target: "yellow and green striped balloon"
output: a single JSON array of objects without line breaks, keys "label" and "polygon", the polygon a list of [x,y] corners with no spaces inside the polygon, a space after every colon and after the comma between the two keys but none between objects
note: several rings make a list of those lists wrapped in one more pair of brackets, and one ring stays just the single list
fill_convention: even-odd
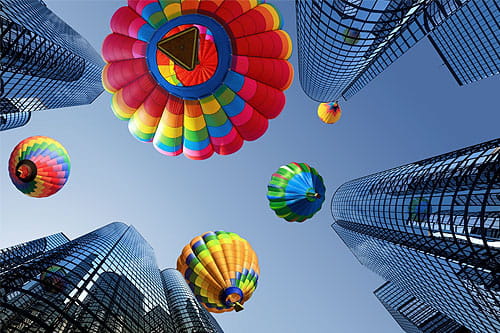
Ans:
[{"label": "yellow and green striped balloon", "polygon": [[243,309],[243,305],[252,295],[256,288],[259,275],[258,257],[248,242],[235,233],[222,231],[210,231],[194,238],[183,250],[177,261],[177,268],[183,275],[199,301],[211,312],[228,312],[234,310],[239,311]]}]

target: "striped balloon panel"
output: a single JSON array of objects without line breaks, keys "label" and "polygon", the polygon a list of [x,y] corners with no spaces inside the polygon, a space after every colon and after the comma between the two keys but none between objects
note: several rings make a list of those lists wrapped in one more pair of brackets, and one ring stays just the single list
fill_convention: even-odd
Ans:
[{"label": "striped balloon panel", "polygon": [[[51,138],[43,136],[34,136],[25,139],[18,144],[11,153],[9,161],[9,175],[16,188],[27,195],[33,197],[47,197],[54,194],[62,188],[66,182],[69,176],[71,166],[69,156],[65,148],[57,141]],[[23,160],[31,161],[36,167],[36,175],[33,180],[26,182],[22,181],[16,174],[18,165]]]},{"label": "striped balloon panel", "polygon": [[[118,9],[112,17],[110,26],[112,31],[103,42],[102,53],[107,63],[102,74],[103,87],[112,94],[112,109],[117,118],[129,121],[129,132],[141,142],[152,142],[157,151],[172,156],[182,154],[192,159],[207,159],[215,153],[225,155],[234,153],[242,147],[244,141],[256,140],[266,132],[269,120],[278,116],[286,105],[284,92],[291,85],[294,73],[292,65],[286,60],[291,56],[292,46],[289,35],[281,29],[283,20],[274,6],[255,0],[235,1],[229,0],[129,0],[128,6]],[[233,46],[230,66],[219,86],[209,94],[190,100],[176,97],[152,77],[146,61],[146,49],[154,33],[165,24],[181,16],[190,14],[206,15],[221,23],[230,39]],[[159,70],[168,83],[177,87],[195,86],[210,79],[218,67],[218,50],[209,30],[202,25],[193,24],[200,30],[200,41],[198,53],[200,64],[193,71],[189,71],[176,64],[167,56],[160,52],[156,55]],[[178,25],[165,35],[170,36],[192,25]]]},{"label": "striped balloon panel", "polygon": [[320,210],[325,198],[326,189],[324,185],[322,177],[318,174],[316,170],[305,163],[297,163],[293,162],[279,168],[272,176],[268,188],[267,196],[271,208],[275,211],[276,215],[290,222],[302,222],[311,217]]},{"label": "striped balloon panel", "polygon": [[339,106],[336,102],[330,102],[328,103],[321,103],[318,107],[318,116],[323,122],[328,124],[332,124],[336,122],[340,119],[341,115],[341,110]]},{"label": "striped balloon panel", "polygon": [[240,301],[241,305],[250,298],[255,290],[260,272],[256,254],[248,242],[235,233],[219,231],[205,233],[193,239],[183,250],[177,261],[177,268],[183,275],[199,301],[211,312],[227,312],[233,310],[233,306],[226,305],[220,295],[228,288],[233,287],[239,288],[243,296]]}]

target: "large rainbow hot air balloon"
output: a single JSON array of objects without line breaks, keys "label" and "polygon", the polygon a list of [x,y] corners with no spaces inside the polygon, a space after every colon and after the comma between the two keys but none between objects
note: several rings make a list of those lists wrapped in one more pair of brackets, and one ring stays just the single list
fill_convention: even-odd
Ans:
[{"label": "large rainbow hot air balloon", "polygon": [[331,102],[327,103],[321,103],[318,107],[318,116],[323,122],[328,124],[332,124],[336,122],[340,119],[342,111],[341,110],[337,102]]},{"label": "large rainbow hot air balloon", "polygon": [[177,268],[183,275],[199,301],[205,306],[208,311],[217,313],[235,310],[239,311],[243,309],[242,305],[250,298],[256,288],[259,275],[259,266],[256,254],[248,242],[235,233],[219,231],[205,233],[193,239],[190,244],[186,245],[177,261]]},{"label": "large rainbow hot air balloon", "polygon": [[52,195],[61,189],[67,181],[70,171],[70,159],[66,150],[59,142],[51,138],[43,136],[33,136],[23,140],[15,147],[10,156],[9,163],[9,174],[12,181],[19,190],[29,196],[38,198],[45,197]]},{"label": "large rainbow hot air balloon", "polygon": [[130,132],[140,141],[151,142],[158,151],[166,155],[173,156],[183,153],[191,159],[206,159],[215,152],[224,155],[233,153],[240,149],[244,140],[255,140],[264,134],[268,126],[268,120],[279,115],[285,104],[284,92],[290,85],[293,78],[293,68],[287,60],[291,54],[291,40],[288,34],[281,29],[282,23],[279,13],[272,5],[255,0],[234,1],[230,0],[128,0],[128,6],[118,9],[111,19],[112,34],[108,35],[103,43],[102,52],[106,63],[102,78],[105,89],[113,94],[112,109],[119,119],[128,120]]},{"label": "large rainbow hot air balloon", "polygon": [[279,168],[276,173],[274,173],[268,186],[268,191],[267,196],[270,203],[270,207],[275,211],[276,215],[290,222],[302,222],[311,217],[320,210],[325,198],[325,187],[322,178],[315,169],[304,163],[299,163],[293,162]]}]

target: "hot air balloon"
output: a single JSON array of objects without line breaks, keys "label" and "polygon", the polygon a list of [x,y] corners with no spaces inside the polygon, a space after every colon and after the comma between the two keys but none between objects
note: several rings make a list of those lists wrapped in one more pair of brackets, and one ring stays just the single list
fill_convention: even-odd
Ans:
[{"label": "hot air balloon", "polygon": [[281,29],[282,23],[279,13],[272,5],[254,0],[233,1],[229,0],[135,0],[128,2],[128,6],[119,8],[111,19],[111,33],[103,42],[102,53],[107,64],[103,70],[102,81],[106,90],[113,94],[112,108],[117,118],[128,121],[129,132],[140,141],[151,142],[158,151],[166,155],[175,156],[182,153],[189,158],[199,160],[208,158],[215,152],[223,155],[232,154],[240,149],[244,140],[255,140],[264,134],[268,126],[268,120],[277,117],[285,105],[284,91],[290,86],[293,78],[293,68],[287,60],[291,54],[291,40],[288,34]]},{"label": "hot air balloon", "polygon": [[64,278],[66,276],[66,272],[64,268],[60,266],[56,265],[52,265],[42,272],[40,276],[40,283],[42,287],[46,292],[53,293],[58,293],[64,290],[66,284]]},{"label": "hot air balloon", "polygon": [[409,210],[410,220],[418,222],[424,222],[430,214],[432,209],[432,207],[428,199],[423,197],[419,198],[413,198],[409,206]]},{"label": "hot air balloon", "polygon": [[318,115],[321,120],[325,123],[330,124],[332,124],[336,122],[340,119],[342,112],[337,102],[331,102],[327,103],[321,103],[318,107]]},{"label": "hot air balloon", "polygon": [[355,45],[359,42],[360,32],[360,31],[354,28],[346,28],[343,32],[344,42],[350,45]]},{"label": "hot air balloon", "polygon": [[325,187],[322,178],[315,169],[304,163],[299,163],[293,162],[279,168],[276,173],[274,173],[268,186],[268,190],[267,197],[269,201],[271,209],[275,211],[276,215],[290,222],[302,222],[310,218],[321,209],[322,204],[325,199]]},{"label": "hot air balloon", "polygon": [[235,233],[222,231],[208,232],[194,238],[183,250],[177,261],[177,268],[183,275],[199,301],[205,306],[208,311],[217,313],[235,310],[241,311],[245,302],[251,297],[256,288],[259,275],[259,266],[256,254],[248,242]]},{"label": "hot air balloon", "polygon": [[33,136],[23,140],[15,147],[10,156],[9,163],[9,175],[16,188],[27,195],[33,197],[47,197],[54,194],[62,188],[68,179],[70,171],[70,159],[66,150],[59,142],[51,138],[43,136]]}]

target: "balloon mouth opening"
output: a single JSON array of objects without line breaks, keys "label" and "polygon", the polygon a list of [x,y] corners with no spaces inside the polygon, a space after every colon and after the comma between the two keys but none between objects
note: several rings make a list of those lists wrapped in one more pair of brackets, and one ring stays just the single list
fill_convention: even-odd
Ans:
[{"label": "balloon mouth opening", "polygon": [[312,193],[314,192],[307,192],[306,194],[307,198],[314,199],[319,199],[321,198],[321,194],[320,194],[316,192]]},{"label": "balloon mouth opening", "polygon": [[36,164],[29,160],[22,160],[17,164],[16,169],[16,175],[18,179],[25,183],[30,182],[35,179],[35,178],[37,174],[37,169]]},{"label": "balloon mouth opening", "polygon": [[234,309],[238,312],[242,310],[243,310],[243,306],[239,303],[243,300],[243,293],[240,288],[236,287],[227,287],[221,294],[221,299],[226,306],[229,307],[234,307]]}]

